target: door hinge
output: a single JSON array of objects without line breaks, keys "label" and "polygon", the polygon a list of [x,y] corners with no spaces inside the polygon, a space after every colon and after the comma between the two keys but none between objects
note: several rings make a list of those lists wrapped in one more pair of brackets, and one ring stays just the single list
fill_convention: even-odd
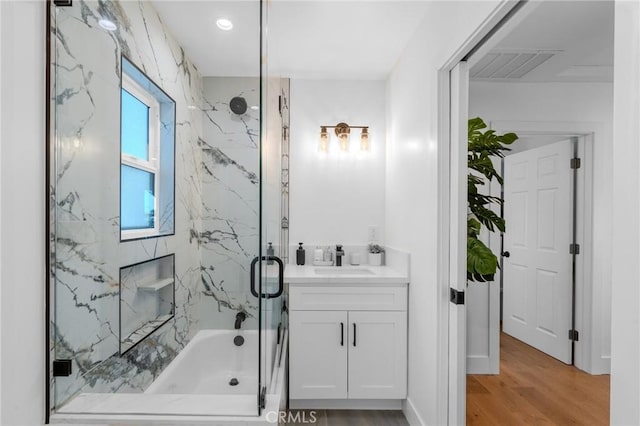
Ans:
[{"label": "door hinge", "polygon": [[281,116],[282,114],[283,103],[282,101],[283,99],[281,95],[279,95],[278,100],[278,110],[280,114]]},{"label": "door hinge", "polygon": [[578,244],[573,243],[571,244],[570,245],[570,254],[575,255],[581,254],[580,253],[580,245]]},{"label": "door hinge", "polygon": [[450,288],[450,301],[455,304],[458,305],[464,305],[465,303],[465,295],[464,291],[460,290],[457,290],[453,288]]},{"label": "door hinge", "polygon": [[569,330],[568,332],[568,336],[570,341],[579,341],[579,332],[576,330]]},{"label": "door hinge", "polygon": [[54,377],[66,377],[72,375],[72,360],[68,359],[53,360],[53,370],[52,372]]},{"label": "door hinge", "polygon": [[570,165],[571,169],[579,169],[581,166],[581,159],[579,158],[572,158],[570,161]]},{"label": "door hinge", "polygon": [[68,7],[72,6],[72,0],[54,0],[53,2],[55,6],[60,7]]},{"label": "door hinge", "polygon": [[259,394],[259,402],[260,408],[264,409],[266,406],[266,388],[267,387],[263,386]]}]

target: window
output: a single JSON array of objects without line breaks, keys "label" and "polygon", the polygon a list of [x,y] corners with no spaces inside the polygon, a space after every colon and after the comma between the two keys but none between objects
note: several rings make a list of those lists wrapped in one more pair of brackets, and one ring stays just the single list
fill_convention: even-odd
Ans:
[{"label": "window", "polygon": [[[121,240],[126,240],[159,236],[173,233],[174,168],[175,104],[168,96],[129,61],[123,58],[121,93],[121,184],[120,200],[121,212],[120,218]],[[163,227],[160,217],[165,218]]]}]

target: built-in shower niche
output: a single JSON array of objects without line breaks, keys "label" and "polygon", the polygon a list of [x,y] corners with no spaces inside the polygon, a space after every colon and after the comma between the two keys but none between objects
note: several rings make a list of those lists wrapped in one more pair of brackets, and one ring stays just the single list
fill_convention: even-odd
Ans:
[{"label": "built-in shower niche", "polygon": [[171,254],[120,268],[120,354],[122,355],[132,348],[174,317],[175,309],[175,255]]}]

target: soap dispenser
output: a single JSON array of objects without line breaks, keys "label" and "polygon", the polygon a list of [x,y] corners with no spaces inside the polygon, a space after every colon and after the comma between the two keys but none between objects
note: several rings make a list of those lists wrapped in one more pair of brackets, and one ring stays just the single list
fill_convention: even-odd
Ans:
[{"label": "soap dispenser", "polygon": [[274,257],[275,257],[275,251],[272,245],[272,242],[268,242],[268,247],[266,252],[267,256],[267,264],[269,265],[271,265],[275,262],[271,259]]},{"label": "soap dispenser", "polygon": [[305,251],[303,247],[303,243],[301,241],[298,248],[296,252],[296,264],[299,265],[305,265]]}]

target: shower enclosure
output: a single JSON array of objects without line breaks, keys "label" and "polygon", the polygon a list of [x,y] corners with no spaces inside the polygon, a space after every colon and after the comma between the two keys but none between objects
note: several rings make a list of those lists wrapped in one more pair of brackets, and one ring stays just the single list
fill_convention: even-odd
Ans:
[{"label": "shower enclosure", "polygon": [[[264,410],[266,395],[273,393],[284,358],[286,338],[286,294],[283,290],[281,252],[281,194],[282,96],[288,96],[284,82],[268,74],[266,66],[266,4],[260,1],[227,1],[76,0],[47,2],[49,22],[49,137],[48,156],[49,202],[48,357],[48,414],[55,416],[128,414],[149,415],[259,416]],[[215,27],[216,18],[230,18],[243,36],[242,49],[229,56],[228,41]],[[200,42],[192,42],[181,28],[197,22],[183,22],[188,17],[207,16],[212,28],[202,31]],[[267,252],[268,242],[275,250]]]}]

